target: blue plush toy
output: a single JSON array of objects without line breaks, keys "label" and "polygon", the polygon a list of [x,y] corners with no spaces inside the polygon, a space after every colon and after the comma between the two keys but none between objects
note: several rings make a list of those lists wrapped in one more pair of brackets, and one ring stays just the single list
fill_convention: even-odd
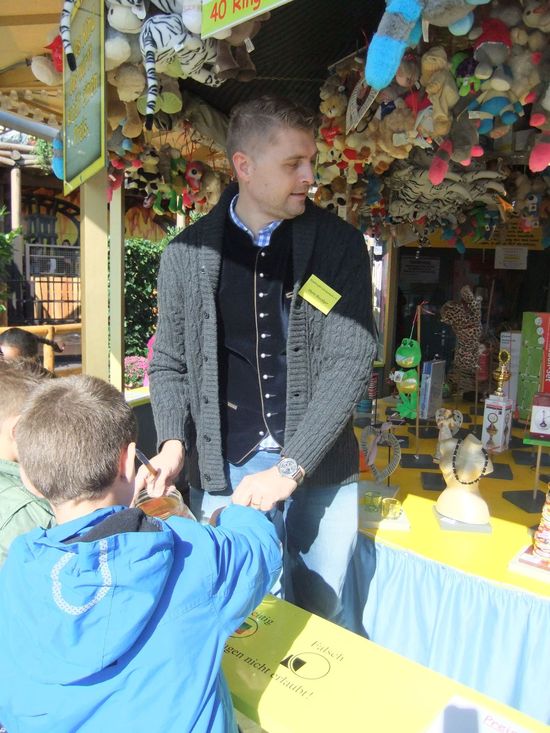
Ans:
[{"label": "blue plush toy", "polygon": [[54,174],[58,179],[62,180],[64,179],[63,170],[63,140],[60,132],[53,140],[52,143],[53,151],[51,168]]},{"label": "blue plush toy", "polygon": [[522,105],[518,102],[512,100],[503,93],[495,92],[488,92],[480,103],[479,99],[474,98],[468,106],[468,112],[480,112],[480,123],[478,129],[478,135],[488,135],[494,127],[496,122],[502,125],[508,126],[514,124],[523,113]]},{"label": "blue plush toy", "polygon": [[388,86],[394,78],[406,48],[416,46],[428,24],[447,28],[455,35],[464,35],[469,32],[473,24],[472,6],[489,3],[491,0],[389,0],[376,33],[373,37],[367,53],[365,76],[367,82],[373,89],[380,90]]}]

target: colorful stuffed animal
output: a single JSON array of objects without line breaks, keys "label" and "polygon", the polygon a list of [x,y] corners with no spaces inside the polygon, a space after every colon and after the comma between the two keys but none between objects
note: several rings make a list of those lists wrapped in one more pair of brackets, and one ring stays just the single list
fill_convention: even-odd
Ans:
[{"label": "colorful stuffed animal", "polygon": [[391,84],[407,47],[414,47],[419,42],[423,25],[426,37],[428,24],[448,28],[454,35],[465,35],[473,25],[472,7],[476,5],[485,4],[491,0],[427,0],[387,0],[386,10],[368,48],[365,72],[366,82],[378,91]]},{"label": "colorful stuffed animal", "polygon": [[170,15],[156,15],[146,20],[140,34],[140,45],[146,71],[148,91],[146,113],[146,129],[152,129],[153,117],[159,91],[157,72],[157,66],[167,65],[175,59],[181,64],[181,75],[211,86],[218,86],[221,82],[208,67],[214,64],[216,55],[216,42],[211,39],[203,41],[189,33],[184,25],[180,15],[172,14]]},{"label": "colorful stuffed animal", "polygon": [[264,22],[269,19],[271,13],[267,12],[250,20],[233,27],[227,38],[217,41],[216,74],[220,80],[233,79],[243,82],[248,82],[256,77],[256,69],[249,52],[253,47],[251,40],[259,33]]},{"label": "colorful stuffed animal", "polygon": [[544,0],[527,0],[524,6],[524,10],[522,18],[525,25],[528,27],[537,29],[546,34],[550,32],[550,9],[547,2]]},{"label": "colorful stuffed animal", "polygon": [[402,418],[414,419],[416,416],[418,397],[418,376],[416,368],[421,360],[421,350],[419,342],[412,339],[404,338],[395,353],[395,361],[399,366],[405,368],[400,370],[394,370],[389,376],[396,384],[399,395],[399,400],[395,407],[396,410]]},{"label": "colorful stuffed animal", "polygon": [[470,166],[472,157],[481,157],[484,153],[483,149],[479,144],[479,136],[476,124],[464,114],[454,120],[449,138],[443,141],[432,161],[429,171],[429,179],[435,185],[439,185],[447,174],[451,160],[465,166]]},{"label": "colorful stuffed animal", "polygon": [[415,123],[415,118],[411,111],[403,104],[397,108],[390,114],[385,116],[381,121],[379,127],[379,147],[386,153],[395,159],[404,159],[408,157],[412,147],[410,132],[414,129]]},{"label": "colorful stuffed animal", "polygon": [[475,73],[480,80],[489,80],[496,72],[498,78],[503,77],[499,86],[491,86],[495,89],[505,91],[509,89],[510,85],[506,86],[502,66],[508,58],[512,44],[510,32],[508,25],[498,18],[487,18],[482,22],[481,33],[474,43],[474,58],[478,63]]},{"label": "colorful stuffed animal", "polygon": [[62,72],[57,71],[51,57],[43,55],[33,56],[30,65],[31,71],[35,78],[48,86],[54,86],[61,85],[63,81],[63,76]]},{"label": "colorful stuffed animal", "polygon": [[550,118],[546,112],[536,108],[536,105],[532,112],[530,122],[531,126],[540,129],[540,134],[535,138],[535,142],[531,150],[528,163],[529,169],[533,172],[543,172],[550,164]]},{"label": "colorful stuffed animal", "polygon": [[452,122],[451,109],[460,101],[455,81],[451,73],[446,51],[441,47],[433,47],[424,53],[421,60],[421,83],[425,88],[433,108],[433,116],[434,134],[438,136],[445,136],[450,132]]},{"label": "colorful stuffed animal", "polygon": [[476,75],[476,69],[477,63],[472,53],[464,51],[461,51],[454,54],[451,59],[451,70],[455,78],[456,83],[459,96],[463,97],[472,94],[477,94],[481,87],[481,80]]},{"label": "colorful stuffed animal", "polygon": [[[128,12],[135,17],[138,27],[138,31],[129,31],[124,28],[118,26],[117,22],[108,17],[108,22],[111,27],[122,32],[138,32],[141,27],[141,23],[145,16],[146,12],[144,4],[144,0],[106,0],[109,15],[112,9],[116,12],[120,11],[126,16]],[[64,0],[61,16],[60,25],[60,33],[65,54],[67,58],[67,63],[71,71],[76,70],[76,62],[71,43],[71,16],[77,0]]]}]

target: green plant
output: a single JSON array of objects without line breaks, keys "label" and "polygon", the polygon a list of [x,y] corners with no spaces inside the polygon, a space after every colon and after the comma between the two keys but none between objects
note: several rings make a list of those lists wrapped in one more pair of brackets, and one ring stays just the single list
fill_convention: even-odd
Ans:
[{"label": "green plant", "polygon": [[52,173],[53,146],[51,142],[40,138],[36,138],[34,147],[34,151],[37,159],[38,165],[40,169],[47,173]]},{"label": "green plant", "polygon": [[160,241],[156,242],[140,238],[130,238],[125,241],[125,349],[127,355],[137,355],[144,356],[147,352],[147,342],[153,333],[156,325],[156,286],[161,254],[169,242],[179,230],[172,227]]},{"label": "green plant", "polygon": [[[13,240],[21,233],[21,229],[19,228],[8,232],[0,232],[0,312],[5,312],[6,308],[1,301],[5,301],[8,295],[8,290],[6,284],[8,277],[8,268],[12,260],[13,252]],[[7,212],[6,206],[0,206],[0,220],[4,218]]]}]

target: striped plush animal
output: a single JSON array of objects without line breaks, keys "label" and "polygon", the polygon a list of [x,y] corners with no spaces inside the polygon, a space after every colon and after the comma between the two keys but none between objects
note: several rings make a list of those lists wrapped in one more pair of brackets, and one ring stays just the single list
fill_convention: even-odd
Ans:
[{"label": "striped plush animal", "polygon": [[[77,0],[64,0],[60,22],[60,34],[62,39],[64,52],[67,58],[68,65],[71,71],[76,70],[76,61],[72,47],[71,40],[71,16]],[[106,6],[120,6],[130,8],[135,15],[141,20],[145,19],[146,12],[144,0],[106,0]]]},{"label": "striped plush animal", "polygon": [[147,84],[146,129],[151,129],[159,90],[157,68],[166,68],[176,59],[180,67],[182,77],[190,77],[202,83],[212,86],[217,86],[221,83],[213,72],[205,67],[214,64],[217,50],[216,42],[210,39],[203,41],[188,31],[179,15],[175,14],[153,16],[146,20],[140,34],[140,46],[146,72]]},{"label": "striped plush animal", "polygon": [[[202,27],[202,6],[204,3],[200,0],[152,0],[150,1],[164,13],[169,14],[181,14],[183,22],[188,30],[195,35],[200,35]],[[231,35],[231,29],[222,29],[211,36],[216,39],[224,39]]]}]

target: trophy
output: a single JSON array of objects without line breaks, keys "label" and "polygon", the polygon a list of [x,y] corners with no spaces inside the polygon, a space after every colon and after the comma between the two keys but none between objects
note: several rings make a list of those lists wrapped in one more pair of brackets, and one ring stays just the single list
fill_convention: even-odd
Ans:
[{"label": "trophy", "polygon": [[498,397],[504,397],[503,384],[510,380],[510,372],[509,366],[510,358],[510,354],[506,349],[501,349],[498,356],[499,364],[497,368],[493,370],[492,376],[497,383],[497,386],[494,395]]}]

